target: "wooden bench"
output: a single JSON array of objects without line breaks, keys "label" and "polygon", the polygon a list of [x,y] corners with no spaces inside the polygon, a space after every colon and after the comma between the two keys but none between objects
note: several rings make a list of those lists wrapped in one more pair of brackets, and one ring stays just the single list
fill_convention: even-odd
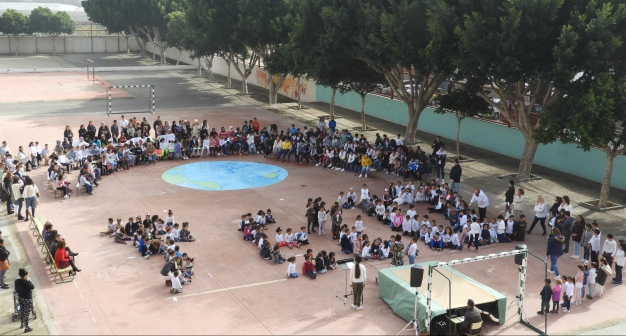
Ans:
[{"label": "wooden bench", "polygon": [[41,252],[45,254],[45,250],[43,246],[45,246],[44,237],[43,239],[42,233],[46,222],[45,218],[41,217],[37,217],[32,219],[34,223],[35,228],[33,229],[33,233],[34,235],[37,239],[37,244],[42,245]]}]

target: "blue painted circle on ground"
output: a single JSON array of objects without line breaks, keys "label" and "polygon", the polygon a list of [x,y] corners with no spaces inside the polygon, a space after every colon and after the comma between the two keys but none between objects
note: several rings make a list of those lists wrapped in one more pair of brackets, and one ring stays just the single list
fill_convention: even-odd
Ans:
[{"label": "blue painted circle on ground", "polygon": [[162,174],[162,179],[168,183],[187,188],[202,190],[236,190],[256,188],[268,186],[282,181],[288,176],[288,172],[284,169],[273,165],[251,162],[239,161],[210,161],[208,162],[200,162],[182,165],[168,170]]}]

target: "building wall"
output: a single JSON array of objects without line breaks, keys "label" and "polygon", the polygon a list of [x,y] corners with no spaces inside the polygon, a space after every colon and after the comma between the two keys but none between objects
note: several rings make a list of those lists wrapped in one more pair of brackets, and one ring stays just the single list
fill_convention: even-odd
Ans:
[{"label": "building wall", "polygon": [[[303,102],[312,102],[316,101],[316,85],[314,81],[303,79],[300,80],[300,90],[298,90],[298,80],[290,76],[282,83],[279,94],[296,100],[299,94]],[[248,84],[264,88],[269,88],[269,80],[267,72],[261,67],[255,67],[252,73],[248,78]],[[180,57],[180,61],[189,64],[198,64],[198,60],[192,60],[188,51],[182,51],[182,55],[177,49],[171,48],[166,49],[166,57],[172,59],[176,60]],[[225,60],[216,56],[213,62],[213,72],[222,76],[227,76],[228,72],[228,66]],[[235,80],[240,80],[240,76],[236,70],[235,65],[231,64],[231,77]],[[152,53],[154,49],[153,43],[147,43],[146,49]],[[207,69],[203,61],[203,69]],[[160,53],[157,48],[156,53]]]},{"label": "building wall", "polygon": [[[127,41],[124,37],[112,36],[91,37],[89,36],[59,36],[54,39],[54,45],[56,48],[56,53],[110,53],[125,52],[127,49]],[[19,46],[19,54],[53,54],[53,38],[48,36],[41,37],[29,36],[21,36]],[[17,47],[17,38],[8,36],[0,36],[0,55],[7,54],[14,54]],[[128,42],[131,51],[139,51],[138,45],[134,39],[130,38]]]},{"label": "building wall", "polygon": [[[586,152],[572,144],[564,144],[559,141],[546,145],[540,145],[534,160],[534,164],[601,183],[605,169],[606,155],[602,150],[594,148]],[[474,119],[466,119],[462,121],[460,139],[463,143],[517,159],[521,157],[524,144],[523,136],[518,130]],[[368,95],[366,99],[366,114],[378,118],[406,126],[408,121],[407,106],[401,101],[375,95]],[[451,114],[437,114],[431,109],[426,109],[421,115],[418,126],[418,130],[438,135],[455,140],[457,123],[455,116]],[[621,155],[615,159],[611,183],[613,187],[626,190],[626,155]],[[336,105],[357,111],[361,109],[360,95],[353,93],[342,94],[337,93],[335,100]],[[316,90],[317,101],[330,103],[332,90],[318,85]]]}]

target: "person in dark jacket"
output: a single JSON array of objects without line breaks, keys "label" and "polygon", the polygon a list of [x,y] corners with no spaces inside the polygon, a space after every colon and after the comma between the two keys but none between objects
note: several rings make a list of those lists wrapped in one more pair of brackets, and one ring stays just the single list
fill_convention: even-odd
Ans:
[{"label": "person in dark jacket", "polygon": [[524,241],[526,232],[527,224],[525,215],[521,215],[519,221],[515,222],[514,227],[514,235],[513,239],[516,241]]},{"label": "person in dark jacket", "polygon": [[474,301],[470,298],[467,303],[467,309],[464,315],[464,319],[460,326],[461,333],[474,334],[480,334],[479,330],[471,330],[472,323],[483,322],[480,314],[474,307]]},{"label": "person in dark jacket", "polygon": [[16,291],[18,295],[18,302],[20,306],[20,310],[21,324],[20,328],[25,327],[24,333],[31,332],[33,329],[29,327],[29,315],[33,310],[32,293],[34,286],[28,276],[28,271],[22,268],[18,271],[19,277],[14,283]]},{"label": "person in dark jacket", "polygon": [[550,268],[549,273],[556,273],[556,278],[554,279],[559,279],[560,273],[557,264],[558,258],[563,255],[563,246],[564,238],[558,228],[554,228],[551,233],[548,239],[547,250],[546,256],[550,259],[551,264]]},{"label": "person in dark jacket", "polygon": [[541,292],[540,291],[541,301],[541,310],[536,313],[542,315],[545,313],[549,312],[550,303],[552,296],[551,280],[549,279],[545,279],[544,286]]},{"label": "person in dark jacket", "polygon": [[511,212],[512,208],[512,205],[515,194],[515,190],[514,186],[515,182],[512,180],[510,180],[508,185],[508,189],[505,193],[505,208],[507,212]]},{"label": "person in dark jacket", "polygon": [[346,228],[343,235],[342,235],[340,240],[341,248],[341,249],[344,253],[349,254],[353,252],[353,248],[349,238],[349,230]]},{"label": "person in dark jacket", "polygon": [[460,195],[460,180],[462,173],[462,169],[457,158],[453,161],[453,165],[450,171],[450,175],[449,175],[451,183],[451,192],[458,192],[456,193]]},{"label": "person in dark jacket", "polygon": [[564,216],[565,214],[565,219],[562,226],[563,229],[562,232],[564,236],[564,246],[563,253],[569,253],[569,246],[570,240],[573,230],[574,224],[574,220],[571,216],[569,211],[565,211]]}]

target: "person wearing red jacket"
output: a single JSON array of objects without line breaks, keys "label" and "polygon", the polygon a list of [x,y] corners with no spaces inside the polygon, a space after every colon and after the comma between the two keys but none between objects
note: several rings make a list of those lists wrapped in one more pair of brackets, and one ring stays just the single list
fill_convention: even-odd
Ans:
[{"label": "person wearing red jacket", "polygon": [[302,271],[303,275],[308,275],[312,278],[310,279],[315,279],[317,275],[316,271],[315,270],[315,266],[312,261],[312,257],[310,255],[306,255],[305,260],[302,267]]},{"label": "person wearing red jacket", "polygon": [[71,266],[74,273],[82,271],[76,267],[74,261],[70,256],[66,249],[65,241],[61,241],[57,243],[57,247],[54,258],[55,263],[58,269],[63,269]]}]

